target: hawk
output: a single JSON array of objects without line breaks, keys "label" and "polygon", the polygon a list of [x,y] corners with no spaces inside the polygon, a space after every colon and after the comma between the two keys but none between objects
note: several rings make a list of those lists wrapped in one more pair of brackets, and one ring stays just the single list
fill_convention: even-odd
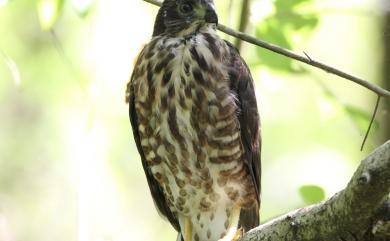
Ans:
[{"label": "hawk", "polygon": [[165,0],[157,15],[152,39],[142,50],[136,62],[127,90],[127,99],[129,103],[129,113],[134,137],[154,202],[160,214],[167,219],[178,232],[178,241],[233,241],[244,232],[259,225],[260,191],[260,126],[253,81],[249,69],[234,46],[217,35],[216,30],[218,19],[212,0]]}]

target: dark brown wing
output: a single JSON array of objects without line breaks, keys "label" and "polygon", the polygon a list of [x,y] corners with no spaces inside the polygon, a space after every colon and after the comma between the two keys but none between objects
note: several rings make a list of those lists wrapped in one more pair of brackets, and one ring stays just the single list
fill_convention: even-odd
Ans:
[{"label": "dark brown wing", "polygon": [[[126,96],[129,103],[129,114],[133,132],[134,139],[136,143],[137,148],[140,155],[143,167],[147,180],[152,197],[157,208],[160,214],[167,218],[174,228],[179,232],[180,230],[179,224],[177,219],[170,210],[167,205],[165,197],[161,187],[157,181],[153,176],[150,168],[148,167],[144,153],[142,149],[139,131],[138,130],[138,120],[135,105],[136,98],[134,94],[133,78],[135,70],[132,75],[131,79],[127,87]],[[139,58],[136,65],[138,65],[141,58]],[[142,51],[140,55],[142,57]]]},{"label": "dark brown wing", "polygon": [[261,160],[260,156],[261,146],[260,123],[260,118],[258,112],[257,104],[252,77],[249,69],[245,62],[241,57],[237,49],[233,45],[226,41],[230,49],[230,71],[229,71],[231,91],[235,94],[238,100],[239,111],[238,115],[241,131],[241,138],[245,151],[245,158],[247,167],[251,174],[258,197],[257,204],[254,208],[241,211],[240,220],[241,225],[246,231],[259,225],[260,191],[261,193]]}]

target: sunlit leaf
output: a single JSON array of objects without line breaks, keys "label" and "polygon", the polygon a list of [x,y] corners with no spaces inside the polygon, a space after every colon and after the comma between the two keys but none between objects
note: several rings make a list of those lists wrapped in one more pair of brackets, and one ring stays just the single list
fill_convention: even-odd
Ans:
[{"label": "sunlit leaf", "polygon": [[301,196],[306,204],[312,204],[317,203],[325,199],[325,193],[323,189],[319,186],[313,185],[305,185],[301,187],[300,187],[299,191]]},{"label": "sunlit leaf", "polygon": [[[267,24],[260,24],[257,28],[256,35],[260,38],[266,41],[271,42],[285,48],[291,49],[291,44],[287,38],[283,28],[281,28],[278,20],[271,18],[267,22]],[[257,52],[260,57],[259,59],[260,63],[273,68],[281,70],[292,71],[292,59],[279,55],[269,51],[262,48],[256,48]]]},{"label": "sunlit leaf", "polygon": [[[344,107],[346,112],[349,114],[352,119],[356,124],[360,130],[365,131],[366,131],[370,123],[372,116],[372,114],[368,113],[363,110],[356,107],[349,105],[347,105]],[[372,128],[374,129],[374,130],[379,128],[379,124],[378,121],[374,120]]]},{"label": "sunlit leaf", "polygon": [[293,14],[289,21],[285,24],[291,25],[291,30],[295,31],[305,29],[311,30],[315,28],[317,25],[319,21],[318,17],[316,15],[312,14],[298,15],[300,14]]},{"label": "sunlit leaf", "polygon": [[[260,21],[256,26],[256,36],[261,39],[266,41],[288,49],[293,49],[292,36],[306,36],[313,31],[313,29],[319,24],[319,13],[315,12],[305,12],[305,14],[300,13],[300,8],[305,4],[313,4],[313,0],[293,0],[289,1],[281,0],[276,0],[274,4],[275,10],[273,14]],[[258,49],[257,53],[259,56],[259,63],[270,67],[277,70],[292,72],[302,72],[300,69],[294,68],[293,60],[268,51],[263,49]]]},{"label": "sunlit leaf", "polygon": [[62,11],[64,3],[64,0],[38,0],[37,5],[39,21],[42,29],[46,31],[51,29],[57,21]]},{"label": "sunlit leaf", "polygon": [[72,0],[71,3],[74,8],[78,14],[82,17],[87,17],[92,11],[96,5],[97,0]]},{"label": "sunlit leaf", "polygon": [[311,3],[313,3],[313,0],[288,0],[290,1],[282,0],[276,0],[275,3],[275,7],[280,11],[286,11],[286,10],[290,11],[295,9],[295,8],[299,7],[304,4]]}]

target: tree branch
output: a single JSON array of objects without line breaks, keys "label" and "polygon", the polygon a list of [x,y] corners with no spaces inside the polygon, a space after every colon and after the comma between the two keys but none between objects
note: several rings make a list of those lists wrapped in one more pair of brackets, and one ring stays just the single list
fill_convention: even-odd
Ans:
[{"label": "tree branch", "polygon": [[[298,54],[290,50],[262,41],[251,36],[234,30],[219,23],[218,28],[219,30],[227,34],[247,42],[269,50],[271,51],[285,56],[307,64],[312,66],[323,70],[327,72],[349,80],[370,90],[374,92],[378,95],[384,97],[390,97],[390,91],[384,89],[376,85],[361,78],[352,75],[328,65],[315,60],[309,57],[306,53],[303,55]],[[162,6],[162,2],[157,0],[142,0],[144,1],[158,6]]]},{"label": "tree branch", "polygon": [[[240,32],[244,32],[246,31],[249,20],[250,14],[250,9],[251,1],[249,0],[243,0],[241,12],[241,16],[240,20],[239,29]],[[242,41],[240,38],[236,38],[236,42],[235,45],[238,50],[241,50],[242,45]]]},{"label": "tree branch", "polygon": [[372,127],[374,121],[377,114],[381,98],[382,97],[378,95],[377,100],[372,117],[368,128],[365,136],[362,143],[361,147],[361,151],[363,151],[364,146],[366,142],[370,131]]},{"label": "tree branch", "polygon": [[386,198],[390,190],[390,141],[378,148],[363,161],[349,183],[346,189],[338,193],[328,200],[318,204],[296,210],[273,220],[254,229],[245,234],[239,241],[247,241],[268,240],[272,241],[287,240],[301,241],[312,240],[320,241],[323,240],[338,240],[342,241],[347,240],[362,240],[366,241],[375,240],[390,240],[390,205]]}]

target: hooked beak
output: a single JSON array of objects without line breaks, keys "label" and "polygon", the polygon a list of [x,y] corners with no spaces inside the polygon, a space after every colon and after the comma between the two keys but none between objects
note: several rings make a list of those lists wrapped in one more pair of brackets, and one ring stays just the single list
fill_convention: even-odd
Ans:
[{"label": "hooked beak", "polygon": [[218,17],[214,9],[210,8],[209,7],[206,11],[205,16],[205,22],[208,23],[213,23],[218,24]]}]

